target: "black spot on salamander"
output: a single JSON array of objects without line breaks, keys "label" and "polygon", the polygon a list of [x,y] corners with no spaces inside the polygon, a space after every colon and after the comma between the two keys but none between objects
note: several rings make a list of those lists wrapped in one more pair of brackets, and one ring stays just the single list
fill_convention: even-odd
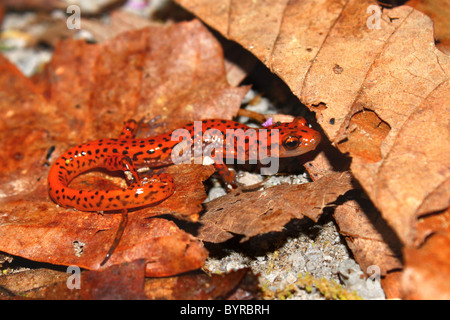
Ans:
[{"label": "black spot on salamander", "polygon": [[151,149],[153,150],[149,150],[145,151],[149,154],[151,154],[155,153],[155,150]]},{"label": "black spot on salamander", "polygon": [[166,147],[162,149],[162,152],[165,153],[170,149],[167,147]]},{"label": "black spot on salamander", "polygon": [[123,150],[122,153],[123,155],[127,155],[128,153],[128,151],[127,150]]},{"label": "black spot on salamander", "polygon": [[138,160],[138,156],[142,155],[144,153],[140,151],[140,152],[135,153],[133,156],[133,161],[137,161]]},{"label": "black spot on salamander", "polygon": [[113,148],[112,151],[114,153],[118,153],[118,150],[115,148]]}]

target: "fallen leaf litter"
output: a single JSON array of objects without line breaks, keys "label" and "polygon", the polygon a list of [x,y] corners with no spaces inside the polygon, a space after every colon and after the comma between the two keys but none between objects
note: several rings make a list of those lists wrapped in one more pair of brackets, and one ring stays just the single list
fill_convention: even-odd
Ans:
[{"label": "fallen leaf litter", "polygon": [[[316,278],[322,278],[337,281],[342,281],[338,274],[347,274],[342,269],[342,262],[347,261],[350,256],[337,231],[333,221],[328,222],[310,227],[309,233],[312,229],[316,233],[313,241],[310,236],[304,234],[294,237],[288,238],[284,245],[267,255],[262,255],[251,258],[240,253],[231,251],[227,257],[220,259],[209,258],[205,267],[211,273],[223,272],[234,270],[238,267],[251,267],[257,273],[261,275],[261,284],[265,292],[281,292],[288,286],[296,283],[298,279],[307,273]],[[272,177],[265,183],[275,185],[283,182],[305,182],[305,176]],[[305,295],[305,291],[299,290],[286,298],[317,298],[324,297],[318,291],[312,290],[312,295]],[[248,174],[241,178],[242,183],[246,178],[253,182],[262,181],[261,177],[252,177]],[[257,106],[253,108],[263,113],[269,111]],[[370,297],[361,292],[360,296]],[[375,298],[383,298],[381,294]],[[267,101],[262,99],[266,106]],[[268,293],[267,297],[272,296]]]}]

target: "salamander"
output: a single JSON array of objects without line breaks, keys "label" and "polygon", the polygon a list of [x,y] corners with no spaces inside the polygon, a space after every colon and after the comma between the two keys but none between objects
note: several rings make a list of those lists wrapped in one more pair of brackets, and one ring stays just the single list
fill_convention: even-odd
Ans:
[{"label": "salamander", "polygon": [[[130,119],[125,124],[118,139],[100,139],[76,146],[63,153],[51,167],[48,177],[48,191],[51,199],[63,207],[86,211],[121,211],[122,218],[111,247],[99,266],[104,266],[118,245],[126,227],[129,209],[155,204],[171,196],[175,191],[174,179],[166,173],[156,174],[151,172],[152,168],[164,167],[173,164],[196,162],[199,157],[200,163],[214,164],[218,173],[221,175],[229,190],[237,187],[236,179],[234,171],[229,170],[223,160],[234,159],[241,163],[274,158],[297,156],[315,149],[321,140],[320,134],[308,126],[304,118],[296,117],[291,123],[266,123],[264,128],[254,129],[235,121],[216,119],[197,121],[167,133],[149,138],[136,138],[138,123]],[[104,168],[111,171],[123,171],[128,188],[110,190],[82,190],[69,187],[70,183],[76,176],[95,168]],[[150,176],[141,178],[138,173],[142,170],[150,171]]]},{"label": "salamander", "polygon": [[[169,197],[175,190],[173,178],[165,173],[155,174],[143,179],[139,179],[139,168],[156,168],[171,165],[177,160],[191,161],[196,154],[203,154],[207,151],[218,172],[223,178],[230,189],[236,186],[234,175],[221,160],[225,158],[234,158],[243,161],[251,160],[261,153],[268,157],[288,157],[301,155],[316,148],[320,140],[320,134],[308,126],[304,118],[296,117],[291,123],[276,123],[260,129],[253,129],[241,123],[229,120],[213,119],[194,122],[176,130],[156,136],[140,139],[135,137],[138,127],[137,121],[131,120],[126,122],[119,137],[115,139],[102,139],[89,142],[73,147],[61,155],[51,168],[48,177],[48,189],[51,199],[61,206],[86,211],[113,211],[134,208],[157,203]],[[94,168],[104,168],[111,171],[123,171],[128,184],[128,188],[111,190],[81,190],[72,188],[68,185],[77,176]]]}]

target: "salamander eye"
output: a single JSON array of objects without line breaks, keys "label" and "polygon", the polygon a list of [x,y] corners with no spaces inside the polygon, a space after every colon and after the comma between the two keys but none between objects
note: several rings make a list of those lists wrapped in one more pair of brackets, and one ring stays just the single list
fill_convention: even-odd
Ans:
[{"label": "salamander eye", "polygon": [[300,142],[299,138],[294,136],[288,136],[283,142],[284,147],[289,150],[291,150],[296,148],[299,146]]}]

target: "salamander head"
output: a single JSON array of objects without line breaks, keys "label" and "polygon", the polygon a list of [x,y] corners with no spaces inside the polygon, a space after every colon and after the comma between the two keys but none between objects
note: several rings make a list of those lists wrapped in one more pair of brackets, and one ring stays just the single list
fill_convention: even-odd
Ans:
[{"label": "salamander head", "polygon": [[279,129],[279,157],[291,157],[301,155],[315,149],[321,140],[321,136],[319,132],[309,127],[303,117],[296,117],[291,123],[277,123],[266,128],[269,129]]}]

